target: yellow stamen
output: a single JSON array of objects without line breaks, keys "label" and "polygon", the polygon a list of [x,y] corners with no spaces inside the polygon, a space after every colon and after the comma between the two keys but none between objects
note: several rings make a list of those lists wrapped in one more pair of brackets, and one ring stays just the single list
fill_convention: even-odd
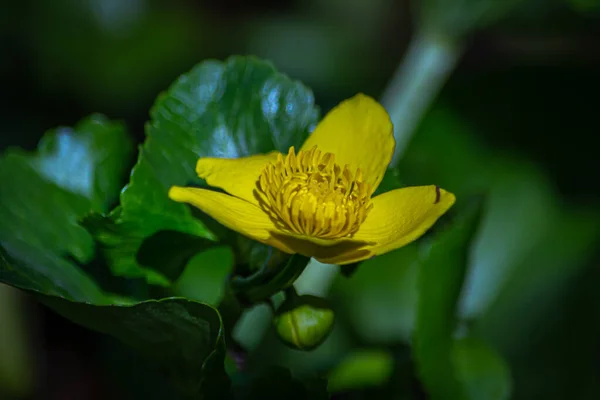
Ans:
[{"label": "yellow stamen", "polygon": [[347,237],[356,233],[372,207],[371,197],[372,193],[370,185],[364,182],[360,168],[353,175],[347,164],[342,169],[335,161],[334,153],[321,153],[316,146],[309,150],[295,153],[294,147],[290,147],[288,154],[284,157],[280,154],[275,162],[268,164],[259,177],[257,188],[263,209],[267,212],[280,228],[304,235],[326,239],[333,239]]}]

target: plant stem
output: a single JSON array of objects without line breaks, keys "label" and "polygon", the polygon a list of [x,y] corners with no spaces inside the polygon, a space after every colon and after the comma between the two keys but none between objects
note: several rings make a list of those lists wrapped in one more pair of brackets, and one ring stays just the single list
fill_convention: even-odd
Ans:
[{"label": "plant stem", "polygon": [[387,110],[394,125],[394,135],[396,142],[395,152],[390,167],[397,165],[418,125],[454,69],[461,55],[462,46],[451,39],[421,31],[415,35],[410,44],[406,54],[390,81],[382,96],[381,103]]},{"label": "plant stem", "polygon": [[299,293],[304,294],[308,294],[320,297],[326,297],[330,289],[340,270],[340,266],[329,264],[324,264],[312,258],[304,271],[296,281],[294,285]]}]

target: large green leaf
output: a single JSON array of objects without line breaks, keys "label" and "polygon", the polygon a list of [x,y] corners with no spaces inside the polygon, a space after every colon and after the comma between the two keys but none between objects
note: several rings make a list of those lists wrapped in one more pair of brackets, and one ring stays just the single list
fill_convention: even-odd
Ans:
[{"label": "large green leaf", "polygon": [[453,361],[453,337],[456,326],[456,315],[457,305],[467,267],[470,244],[479,223],[483,204],[479,199],[469,204],[467,208],[454,219],[448,228],[435,235],[424,248],[417,280],[418,294],[414,352],[418,373],[432,399],[466,399],[466,393],[457,376]]},{"label": "large green leaf", "polygon": [[[183,399],[194,399],[210,394],[214,399],[229,389],[223,363],[225,348],[221,318],[215,309],[205,304],[186,299],[174,298],[132,304],[130,300],[105,295],[97,286],[72,263],[50,253],[37,264],[32,265],[11,256],[0,245],[0,270],[3,281],[33,293],[40,301],[74,322],[96,331],[114,336],[138,350],[155,361],[169,376]],[[78,273],[82,275],[69,275],[64,272],[65,267],[73,274]],[[48,272],[48,276],[40,274],[40,270]],[[66,299],[79,299],[77,303]]]},{"label": "large green leaf", "polygon": [[154,361],[166,372],[183,399],[218,398],[228,391],[228,380],[224,368],[225,345],[221,320],[218,312],[213,308],[205,304],[182,298],[171,298],[145,301],[131,305],[119,305],[97,306],[88,304],[71,302],[60,298],[46,296],[41,298],[43,302],[67,318],[92,330],[113,336],[136,349]]},{"label": "large green leaf", "polygon": [[74,128],[61,128],[48,132],[41,141],[37,152],[28,153],[18,149],[10,149],[0,157],[0,259],[7,261],[0,264],[0,281],[11,285],[81,301],[101,302],[105,300],[99,288],[74,262],[88,263],[94,255],[94,244],[91,235],[77,223],[80,218],[91,211],[102,212],[108,210],[116,199],[122,179],[129,163],[129,157],[132,147],[123,125],[109,121],[100,115],[94,115],[83,120]]},{"label": "large green leaf", "polygon": [[[133,304],[129,303],[97,305],[81,302],[75,302],[25,286],[24,289],[35,294],[40,301],[74,322],[96,331],[114,336],[131,346],[156,362],[158,366],[168,374],[183,399],[195,399],[209,392],[215,396],[227,390],[228,386],[223,364],[225,348],[221,319],[219,313],[210,306],[187,299],[175,298],[147,301]],[[5,257],[0,253],[0,271],[23,269],[23,265]],[[98,301],[95,297],[88,295],[87,299]],[[112,299],[111,303],[117,303],[117,299]]]},{"label": "large green leaf", "polygon": [[[166,195],[172,185],[204,185],[195,173],[195,165],[199,157],[241,157],[274,150],[285,151],[291,146],[300,146],[319,117],[311,91],[299,83],[277,72],[271,64],[251,57],[232,57],[224,62],[206,61],[180,77],[167,91],[159,96],[151,111],[151,120],[146,127],[147,139],[141,148],[138,161],[132,172],[130,182],[121,194],[121,208],[110,216],[117,226],[128,225],[123,240],[129,248],[128,252],[138,253],[144,239],[161,231],[174,231],[211,239],[216,238],[203,222],[195,216],[187,205],[173,202]],[[114,272],[126,276],[139,269],[121,264]],[[128,258],[135,262],[133,255]]]}]

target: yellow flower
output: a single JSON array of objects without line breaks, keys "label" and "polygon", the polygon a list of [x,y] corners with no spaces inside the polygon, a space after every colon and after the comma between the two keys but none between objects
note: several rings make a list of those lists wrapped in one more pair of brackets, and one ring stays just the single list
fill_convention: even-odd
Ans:
[{"label": "yellow flower", "polygon": [[433,185],[397,189],[372,198],[373,193],[380,183],[393,154],[395,145],[392,123],[385,109],[372,98],[359,94],[338,105],[323,119],[298,152],[291,146],[287,155],[276,152],[235,159],[213,158],[200,158],[195,171],[210,185],[222,189],[229,194],[198,188],[172,187],[168,194],[172,200],[188,203],[200,209],[225,226],[257,241],[270,245],[290,254],[298,253],[315,258],[323,263],[346,264],[363,260],[401,247],[415,240],[428,230],[455,202],[454,195]]}]

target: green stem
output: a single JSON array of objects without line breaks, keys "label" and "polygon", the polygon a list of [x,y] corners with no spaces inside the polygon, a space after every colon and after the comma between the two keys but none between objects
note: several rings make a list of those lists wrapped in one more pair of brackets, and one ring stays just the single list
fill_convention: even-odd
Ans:
[{"label": "green stem", "polygon": [[265,303],[262,303],[245,310],[240,317],[237,322],[232,333],[232,338],[245,349],[251,351],[258,347],[262,339],[269,329],[274,313],[270,306]]},{"label": "green stem", "polygon": [[448,38],[421,31],[415,35],[410,44],[406,54],[389,83],[382,97],[381,102],[388,112],[394,125],[394,135],[396,142],[395,152],[390,167],[397,165],[418,125],[454,69],[461,55],[462,46]]},{"label": "green stem", "polygon": [[296,281],[294,285],[298,291],[303,294],[308,294],[324,298],[326,298],[333,283],[340,271],[340,266],[329,264],[324,264],[312,258],[305,270]]}]

